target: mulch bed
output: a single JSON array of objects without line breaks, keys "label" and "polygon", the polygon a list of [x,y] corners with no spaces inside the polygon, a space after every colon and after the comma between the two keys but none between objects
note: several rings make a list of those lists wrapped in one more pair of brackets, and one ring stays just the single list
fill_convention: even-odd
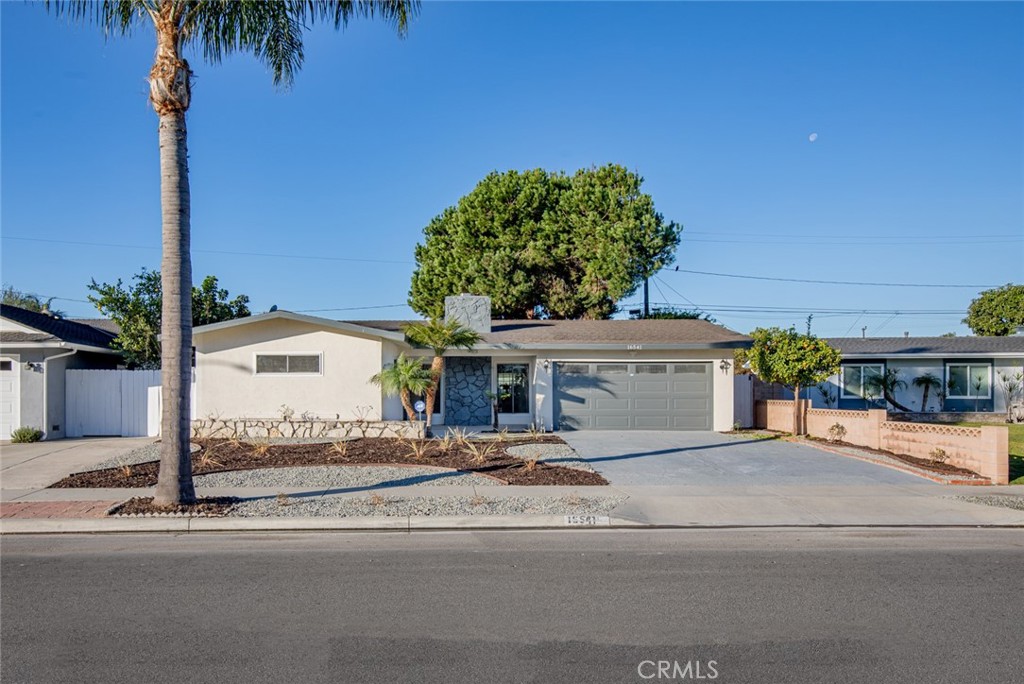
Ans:
[{"label": "mulch bed", "polygon": [[819,438],[808,437],[808,439],[828,445],[847,447],[870,453],[884,456],[901,461],[919,468],[944,475],[968,476],[975,478],[983,477],[976,472],[949,464],[929,459],[924,459],[912,456],[839,441],[830,442]]},{"label": "mulch bed", "polygon": [[[412,440],[417,445],[426,445],[421,458],[416,458],[408,440],[385,438],[365,438],[345,442],[344,454],[337,451],[332,444],[279,444],[258,446],[229,440],[203,440],[196,442],[201,448],[192,455],[193,475],[228,471],[266,468],[333,465],[410,465],[439,467],[491,476],[512,485],[563,485],[570,486],[607,485],[608,481],[598,474],[539,462],[531,469],[523,460],[506,452],[508,447],[542,443],[565,443],[557,437],[546,436],[526,439],[493,440],[472,440],[472,444],[483,450],[489,446],[492,450],[480,464],[470,449],[454,445],[447,451],[442,450],[438,440]],[[52,488],[152,487],[157,484],[158,462],[148,462],[141,464],[73,474],[52,485]]]},{"label": "mulch bed", "polygon": [[200,498],[193,504],[180,505],[169,507],[154,506],[152,497],[134,497],[109,510],[108,515],[119,516],[146,515],[215,517],[225,515],[238,500],[232,497],[212,497]]}]

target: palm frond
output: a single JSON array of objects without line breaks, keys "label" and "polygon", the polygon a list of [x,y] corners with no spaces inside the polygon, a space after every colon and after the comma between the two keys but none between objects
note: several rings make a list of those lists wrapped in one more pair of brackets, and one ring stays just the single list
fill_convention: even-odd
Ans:
[{"label": "palm frond", "polygon": [[412,323],[404,326],[403,331],[408,341],[415,346],[429,348],[438,356],[443,356],[444,352],[450,349],[459,348],[469,350],[481,340],[481,336],[475,331],[462,325],[457,321],[443,321],[436,318],[423,323]]}]

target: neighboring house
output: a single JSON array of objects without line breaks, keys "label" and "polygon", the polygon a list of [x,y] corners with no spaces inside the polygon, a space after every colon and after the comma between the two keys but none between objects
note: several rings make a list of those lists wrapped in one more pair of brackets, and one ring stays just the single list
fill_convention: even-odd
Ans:
[{"label": "neighboring house", "polygon": [[[499,396],[499,420],[501,425],[578,429],[732,430],[733,424],[733,351],[750,345],[750,338],[709,322],[693,320],[490,320],[490,299],[465,295],[446,299],[446,314],[481,333],[483,341],[471,351],[453,350],[447,354],[434,425],[479,427],[492,425],[491,393]],[[405,416],[398,398],[386,398],[368,379],[403,353],[422,356],[429,363],[430,351],[410,347],[402,334],[403,321],[367,321],[341,322],[283,311],[274,312],[195,328],[197,417],[272,418],[291,408],[296,418],[304,414],[325,418],[399,420]]]},{"label": "neighboring house", "polygon": [[77,321],[0,304],[0,439],[9,439],[12,430],[22,426],[35,427],[43,432],[46,439],[65,437],[65,371],[69,369],[115,369],[121,361],[121,354],[110,346],[117,333],[110,321],[85,320]]},{"label": "neighboring house", "polygon": [[[842,353],[841,372],[824,383],[825,390],[835,397],[834,407],[842,409],[862,409],[868,406],[871,393],[864,381],[872,375],[896,369],[907,387],[896,392],[893,398],[914,412],[974,412],[1003,413],[1007,410],[1005,393],[1001,389],[1000,376],[1011,376],[1024,371],[1024,334],[1002,337],[904,337],[882,338],[833,338],[826,340]],[[945,398],[941,389],[931,388],[926,406],[922,406],[923,389],[912,382],[926,373],[938,378],[945,390]],[[826,408],[827,404],[819,389],[811,387],[805,395],[816,408]],[[874,404],[881,406],[879,397]]]}]

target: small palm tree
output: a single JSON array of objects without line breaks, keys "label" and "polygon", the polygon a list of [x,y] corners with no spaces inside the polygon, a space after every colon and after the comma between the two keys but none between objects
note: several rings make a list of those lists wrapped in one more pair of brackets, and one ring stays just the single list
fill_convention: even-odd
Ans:
[{"label": "small palm tree", "polygon": [[410,421],[415,414],[411,399],[412,394],[424,394],[432,384],[432,377],[430,371],[424,369],[420,359],[406,357],[403,352],[393,364],[370,378],[370,382],[380,387],[386,396],[398,396]]},{"label": "small palm tree", "polygon": [[233,52],[250,52],[270,68],[276,85],[289,86],[303,61],[303,32],[314,22],[332,23],[336,29],[344,27],[352,17],[380,18],[396,27],[400,35],[405,33],[408,20],[419,8],[418,0],[264,0],[256,2],[197,0],[51,0],[46,4],[58,14],[97,25],[108,35],[128,35],[141,27],[153,28],[157,52],[148,77],[150,102],[158,118],[162,220],[162,327],[161,350],[163,411],[160,465],[154,503],[164,507],[196,500],[191,471],[189,387],[191,382],[192,313],[191,309],[190,200],[186,122],[185,115],[190,106],[193,72],[184,57],[186,47],[201,51],[207,62],[215,64]]},{"label": "small palm tree", "polygon": [[921,407],[922,412],[926,412],[930,391],[934,390],[937,391],[941,390],[942,382],[939,378],[932,373],[929,372],[915,378],[912,382],[914,386],[923,389],[923,393]]},{"label": "small palm tree", "polygon": [[901,411],[908,412],[912,412],[909,408],[897,402],[894,395],[899,390],[905,390],[908,385],[901,377],[901,372],[897,369],[886,369],[883,373],[876,375],[872,375],[864,380],[865,386],[877,391],[883,396],[886,402]]},{"label": "small palm tree", "polygon": [[448,350],[458,348],[470,350],[480,341],[481,337],[477,332],[462,325],[457,321],[442,321],[435,318],[423,323],[413,323],[405,326],[404,331],[407,340],[415,346],[432,349],[434,356],[430,367],[431,383],[426,392],[426,431],[429,436],[431,432],[433,411],[444,368],[444,355]]}]

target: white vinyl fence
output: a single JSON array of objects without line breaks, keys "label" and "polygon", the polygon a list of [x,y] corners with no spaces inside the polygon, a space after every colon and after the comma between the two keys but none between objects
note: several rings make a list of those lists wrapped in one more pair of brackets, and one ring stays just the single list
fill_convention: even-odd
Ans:
[{"label": "white vinyl fence", "polygon": [[[159,417],[160,375],[160,370],[93,370],[74,369],[66,371],[65,381],[66,414],[65,419],[67,437],[100,436],[154,436],[159,433],[159,418],[157,420],[157,432],[152,432],[151,419],[154,409]],[[195,400],[195,382],[192,386],[193,408]]]}]

